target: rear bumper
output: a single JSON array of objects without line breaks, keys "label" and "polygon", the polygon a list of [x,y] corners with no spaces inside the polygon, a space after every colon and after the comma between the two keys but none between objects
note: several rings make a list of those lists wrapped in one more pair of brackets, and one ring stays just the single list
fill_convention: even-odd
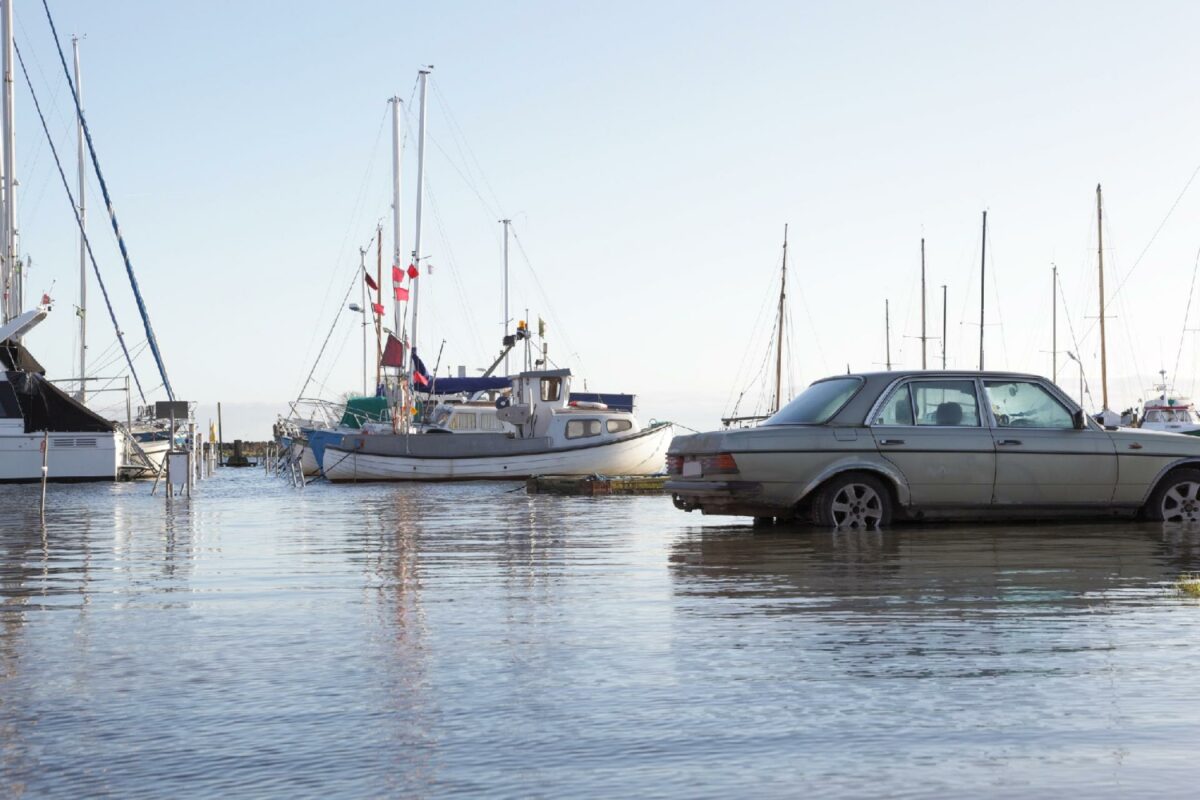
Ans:
[{"label": "rear bumper", "polygon": [[664,489],[670,493],[675,507],[685,511],[700,510],[703,514],[745,516],[777,516],[792,512],[789,505],[772,499],[765,494],[763,484],[759,482],[695,480],[673,478],[664,483]]}]

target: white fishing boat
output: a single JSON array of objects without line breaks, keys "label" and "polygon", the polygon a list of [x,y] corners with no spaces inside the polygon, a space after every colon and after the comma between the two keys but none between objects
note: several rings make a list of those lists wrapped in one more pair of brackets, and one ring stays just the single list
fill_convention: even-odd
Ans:
[{"label": "white fishing boat", "polygon": [[1148,430],[1161,431],[1196,436],[1200,435],[1200,424],[1193,405],[1188,398],[1172,393],[1166,379],[1166,370],[1161,370],[1162,383],[1154,387],[1158,395],[1146,401],[1137,427]]},{"label": "white fishing boat", "polygon": [[[513,432],[457,432],[449,426],[427,426],[421,432],[347,435],[324,448],[322,462],[323,474],[333,482],[374,481],[428,481],[494,479],[520,479],[536,475],[650,475],[662,472],[673,429],[669,423],[656,423],[644,428],[631,410],[609,408],[604,402],[570,401],[570,370],[525,371],[512,379],[511,394],[501,396],[494,404],[496,421],[513,426]],[[447,416],[451,422],[457,414]]]}]

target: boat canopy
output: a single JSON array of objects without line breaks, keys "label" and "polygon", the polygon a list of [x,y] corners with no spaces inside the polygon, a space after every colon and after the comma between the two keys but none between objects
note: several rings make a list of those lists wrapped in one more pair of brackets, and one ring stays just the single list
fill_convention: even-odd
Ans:
[{"label": "boat canopy", "polygon": [[511,384],[511,379],[506,377],[464,377],[460,378],[434,378],[427,387],[417,387],[422,393],[443,395],[460,394],[473,394],[477,392],[502,390],[508,388]]},{"label": "boat canopy", "polygon": [[364,422],[381,422],[390,419],[388,398],[371,395],[370,397],[351,397],[348,401],[340,425],[347,428],[356,429],[361,428]]},{"label": "boat canopy", "polygon": [[14,370],[6,372],[7,381],[12,386],[24,420],[26,433],[46,431],[55,432],[110,432],[114,430],[114,425],[67,395],[39,374]]}]

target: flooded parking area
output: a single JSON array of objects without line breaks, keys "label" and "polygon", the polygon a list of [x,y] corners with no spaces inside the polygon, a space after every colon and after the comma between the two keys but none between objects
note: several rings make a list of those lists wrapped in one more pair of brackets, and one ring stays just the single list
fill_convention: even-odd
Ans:
[{"label": "flooded parking area", "polygon": [[143,484],[52,486],[44,525],[34,487],[0,486],[0,788],[2,796],[485,796],[1028,797],[1075,790],[1095,797],[1190,797],[1194,792],[1200,603],[1177,590],[1179,577],[1200,571],[1200,532],[1131,523],[906,527],[865,534],[770,528],[681,513],[665,497],[587,498],[528,496],[514,483],[293,487],[260,474],[226,469],[169,508]]}]

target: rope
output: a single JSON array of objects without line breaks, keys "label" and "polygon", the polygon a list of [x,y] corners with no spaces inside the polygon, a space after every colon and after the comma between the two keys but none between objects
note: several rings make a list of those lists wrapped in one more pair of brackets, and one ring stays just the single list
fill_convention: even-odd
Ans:
[{"label": "rope", "polygon": [[115,315],[108,292],[100,273],[74,197],[72,193],[55,146],[50,135],[47,124],[20,50],[14,42],[14,49],[33,100],[37,113],[51,150],[61,180],[68,197],[90,261],[126,361],[133,376],[143,403],[146,399],[123,335]]},{"label": "rope", "polygon": [[106,182],[101,171],[91,135],[83,112],[78,93],[71,76],[47,0],[42,1],[68,85],[71,91],[77,115],[85,137],[91,159],[125,266],[146,333],[148,342],[156,362],[165,389],[170,400],[174,401],[175,397],[166,372],[146,307],[141,294],[111,200]]}]

